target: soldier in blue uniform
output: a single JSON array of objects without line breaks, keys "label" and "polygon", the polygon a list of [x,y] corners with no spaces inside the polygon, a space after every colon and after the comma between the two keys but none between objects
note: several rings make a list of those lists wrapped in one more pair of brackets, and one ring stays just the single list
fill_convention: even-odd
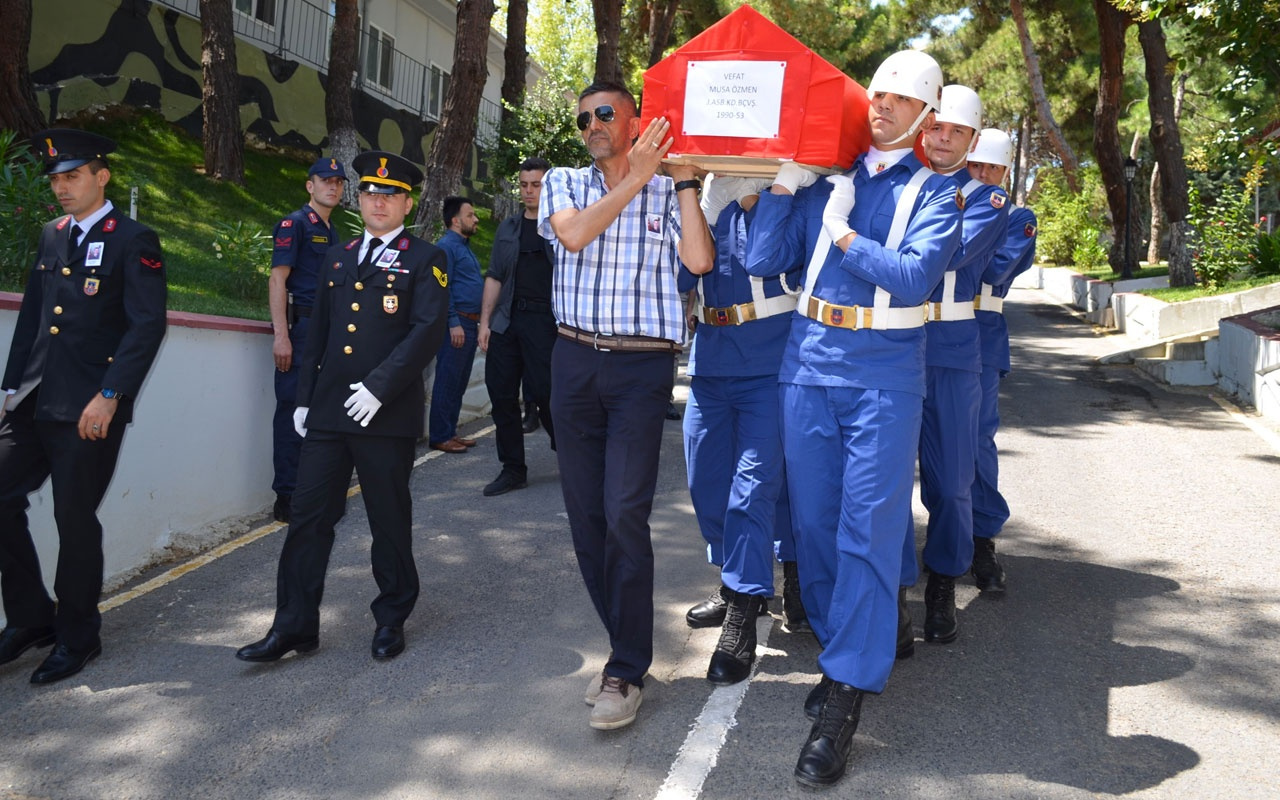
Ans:
[{"label": "soldier in blue uniform", "polygon": [[[1037,226],[1035,214],[1026,207],[1011,207],[1006,236],[981,276],[981,290],[975,300],[982,355],[982,396],[979,417],[979,436],[974,485],[972,490],[974,553],[971,571],[981,593],[1000,595],[1006,590],[1005,571],[996,558],[994,539],[1010,516],[1008,505],[998,489],[998,453],[994,438],[999,426],[999,382],[1011,370],[1008,328],[1003,312],[1003,303],[1015,279],[1029,268],[1034,261]],[[992,186],[1002,185],[1013,163],[1014,151],[1009,135],[997,129],[983,129],[976,148],[969,158],[969,171],[972,177]]]},{"label": "soldier in blue uniform", "polygon": [[299,372],[297,361],[304,349],[316,292],[317,275],[326,252],[338,241],[329,217],[340,202],[346,181],[345,166],[334,158],[321,158],[310,167],[306,184],[310,202],[282,219],[275,227],[269,290],[269,306],[274,333],[273,350],[276,404],[273,420],[273,491],[277,494],[272,516],[278,521],[288,522],[291,501],[296,480],[298,457],[302,441],[294,429],[293,417]]},{"label": "soldier in blue uniform", "polygon": [[[981,129],[982,106],[978,95],[967,86],[944,86],[940,110],[922,138],[925,152],[934,171],[963,181],[964,218],[961,245],[929,300],[925,355],[927,390],[923,408],[919,450],[921,499],[929,513],[923,560],[929,574],[925,592],[924,641],[948,644],[958,636],[954,580],[968,571],[973,557],[973,518],[971,496],[978,439],[978,415],[981,396],[981,356],[973,301],[978,292],[981,274],[1004,238],[1008,222],[1007,196],[1002,189],[971,179],[964,165]],[[913,586],[918,578],[914,523],[908,519],[905,529],[901,587]],[[913,647],[909,615],[900,615],[900,650],[907,652]]]},{"label": "soldier in blue uniform", "polygon": [[[31,648],[56,645],[29,679],[36,684],[47,684],[74,675],[101,652],[99,602],[103,578],[103,530],[96,513],[113,475],[126,426],[132,419],[135,400],[158,351],[166,329],[166,277],[157,234],[123,214],[104,195],[111,175],[106,156],[116,148],[112,140],[84,131],[55,129],[38,132],[32,141],[43,156],[53,192],[66,214],[44,226],[18,317],[1,387],[5,393],[0,410],[0,580],[7,626],[0,633],[0,664],[9,663]],[[59,546],[55,584],[56,606],[46,590],[27,520],[28,496],[51,477]]]},{"label": "soldier in blue uniform", "polygon": [[804,605],[823,652],[819,659],[822,679],[806,700],[806,712],[817,718],[798,758],[794,777],[804,786],[832,785],[843,776],[865,693],[881,693],[894,663],[902,532],[909,522],[924,381],[924,301],[941,279],[959,242],[961,218],[957,183],[925,168],[911,151],[919,126],[930,125],[941,96],[942,73],[934,59],[919,51],[902,51],[884,60],[868,86],[872,149],[857,159],[852,172],[813,184],[817,176],[793,163],[783,164],[769,193],[761,196],[749,234],[747,272],[767,276],[804,264],[804,284],[779,372],[784,452]]},{"label": "soldier in blue uniform", "polygon": [[360,202],[365,234],[327,252],[312,317],[312,325],[302,357],[294,424],[303,441],[290,525],[279,560],[276,617],[266,638],[238,650],[239,659],[256,662],[275,661],[292,651],[307,652],[319,647],[319,609],[328,559],[353,469],[358,473],[372,536],[371,562],[379,593],[371,605],[376,627],[370,651],[375,659],[390,659],[405,649],[403,626],[419,595],[419,581],[412,551],[410,478],[417,440],[422,434],[425,397],[421,374],[444,340],[448,308],[447,257],[441,249],[406,232],[403,223],[413,204],[411,193],[424,176],[417,166],[393,153],[371,151],[359,154],[352,164],[360,178]]},{"label": "soldier in blue uniform", "polygon": [[[721,584],[711,598],[690,610],[685,618],[692,627],[724,625],[706,674],[715,685],[729,685],[747,678],[756,653],[755,617],[766,612],[773,589],[773,560],[775,539],[783,550],[794,554],[788,508],[784,501],[779,515],[779,501],[785,494],[777,376],[798,293],[798,265],[789,273],[762,278],[748,275],[742,265],[746,258],[747,235],[759,193],[772,182],[768,179],[715,177],[704,193],[703,209],[717,246],[715,269],[698,277],[681,272],[681,291],[697,289],[702,308],[689,359],[690,391],[684,419],[684,440],[690,494],[711,562],[720,567]],[[784,594],[789,583],[793,596],[784,611],[790,624],[806,628],[793,555],[784,562]]]}]

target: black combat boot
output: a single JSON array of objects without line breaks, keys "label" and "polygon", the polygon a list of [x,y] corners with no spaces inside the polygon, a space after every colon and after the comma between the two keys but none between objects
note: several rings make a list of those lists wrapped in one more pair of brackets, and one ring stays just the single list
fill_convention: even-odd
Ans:
[{"label": "black combat boot", "polygon": [[900,660],[912,657],[914,653],[914,633],[910,611],[906,602],[906,587],[900,587],[898,594],[898,628],[895,659]]},{"label": "black combat boot", "polygon": [[975,536],[973,540],[974,544],[974,553],[971,567],[971,571],[978,589],[984,594],[1001,595],[1006,592],[1005,573],[995,556],[995,544],[992,538]]},{"label": "black combat boot", "polygon": [[956,617],[955,594],[955,581],[953,577],[931,572],[926,586],[925,595],[926,616],[924,624],[924,638],[925,642],[949,643],[955,640],[958,634],[958,625]]},{"label": "black combat boot", "polygon": [[802,602],[797,565],[794,561],[783,562],[784,584],[782,597],[783,619],[782,630],[788,633],[813,633],[807,617],[807,613]]},{"label": "black combat boot", "polygon": [[721,635],[711,658],[707,673],[707,680],[718,686],[727,686],[740,682],[748,677],[754,660],[757,641],[756,632],[756,610],[760,601],[765,599],[725,589],[729,595]]},{"label": "black combat boot", "polygon": [[[686,620],[688,625],[693,628],[715,627],[721,625],[725,619],[728,600],[733,593],[728,587],[721,585],[709,595],[707,599],[690,608],[686,614]],[[769,598],[752,596],[753,617],[768,615]]]},{"label": "black combat boot", "polygon": [[843,777],[859,720],[864,693],[851,685],[833,682],[828,690],[818,717],[800,754],[794,773],[797,782],[806,787],[819,788],[832,785]]},{"label": "black combat boot", "polygon": [[807,695],[804,706],[805,717],[813,722],[817,720],[829,689],[833,685],[833,681],[824,674],[817,685]]}]

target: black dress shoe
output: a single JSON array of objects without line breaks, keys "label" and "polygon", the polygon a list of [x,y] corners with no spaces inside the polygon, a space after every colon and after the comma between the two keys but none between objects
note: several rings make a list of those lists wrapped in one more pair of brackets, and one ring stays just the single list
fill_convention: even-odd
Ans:
[{"label": "black dress shoe", "polygon": [[817,685],[810,691],[806,698],[804,706],[804,712],[807,719],[814,721],[818,719],[823,703],[826,697],[827,692],[833,684],[833,681],[824,674]]},{"label": "black dress shoe", "polygon": [[802,748],[794,773],[797,783],[810,788],[821,788],[838,782],[844,775],[860,716],[860,711],[864,693],[851,685],[833,682],[822,705],[818,720],[814,723],[808,739]]},{"label": "black dress shoe", "polygon": [[403,652],[405,648],[405,641],[402,627],[397,626],[380,626],[376,629],[371,648],[373,658],[381,660],[391,659]]},{"label": "black dress shoe", "polygon": [[527,479],[504,470],[497,478],[484,487],[482,492],[484,496],[496,496],[501,495],[513,490],[525,488],[527,485]]},{"label": "black dress shoe", "polygon": [[675,421],[681,419],[681,413],[673,402],[669,402],[665,417],[668,420]]},{"label": "black dress shoe", "polygon": [[275,662],[292,651],[304,653],[313,651],[319,647],[318,635],[309,635],[287,634],[271,630],[265,638],[239,649],[235,655],[239,660],[251,662]]},{"label": "black dress shoe", "polygon": [[15,660],[26,651],[34,647],[46,647],[54,644],[56,637],[53,627],[26,628],[20,627],[5,627],[0,633],[0,665],[8,663]]},{"label": "black dress shoe", "polygon": [[540,422],[536,406],[532,403],[526,403],[524,407],[524,413],[522,423],[522,429],[524,434],[530,434],[538,429]]},{"label": "black dress shoe", "polygon": [[[728,600],[733,592],[722,584],[705,600],[689,609],[686,614],[686,620],[688,625],[693,628],[715,627],[723,624],[725,618]],[[769,611],[769,598],[763,597],[754,597],[752,618],[767,615]]]},{"label": "black dress shoe", "polygon": [[57,644],[30,678],[30,683],[41,685],[57,682],[80,672],[89,661],[101,654],[101,645],[97,644],[86,650],[72,650],[64,644]]},{"label": "black dress shoe", "polygon": [[290,519],[291,503],[292,499],[291,495],[283,494],[277,494],[273,509],[273,519],[278,522],[289,523]]}]

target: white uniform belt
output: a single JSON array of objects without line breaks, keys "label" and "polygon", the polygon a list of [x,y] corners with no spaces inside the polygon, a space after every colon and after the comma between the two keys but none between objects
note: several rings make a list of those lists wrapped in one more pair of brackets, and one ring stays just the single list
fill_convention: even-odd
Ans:
[{"label": "white uniform belt", "polygon": [[974,311],[975,305],[973,301],[952,302],[954,303],[926,302],[925,307],[926,319],[931,322],[938,321],[950,321],[971,320],[975,318]]},{"label": "white uniform belt", "polygon": [[843,306],[832,304],[818,298],[810,297],[806,307],[796,309],[807,317],[829,326],[850,329],[906,329],[923,327],[925,319],[925,306],[882,308],[878,309],[868,306]]},{"label": "white uniform belt", "polygon": [[991,284],[983,283],[981,287],[981,293],[975,297],[974,304],[977,310],[985,311],[995,313],[1002,313],[1003,308],[1004,298],[992,294],[994,288]]},{"label": "white uniform belt", "polygon": [[714,326],[740,325],[748,322],[794,311],[797,304],[796,297],[791,294],[765,298],[761,301],[749,302],[722,308],[702,307],[701,322]]}]

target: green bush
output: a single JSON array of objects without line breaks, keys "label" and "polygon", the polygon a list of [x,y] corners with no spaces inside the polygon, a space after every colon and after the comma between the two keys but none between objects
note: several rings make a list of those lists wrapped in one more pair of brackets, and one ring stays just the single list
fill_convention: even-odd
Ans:
[{"label": "green bush", "polygon": [[1078,233],[1080,237],[1072,251],[1072,262],[1079,271],[1089,271],[1109,266],[1107,250],[1100,243],[1101,233],[1096,230],[1083,230]]},{"label": "green bush", "polygon": [[230,294],[240,301],[267,303],[269,266],[272,252],[271,236],[260,228],[247,223],[243,219],[232,223],[216,223],[213,247],[216,255],[226,270],[225,282]]},{"label": "green bush", "polygon": [[1060,170],[1055,168],[1044,168],[1038,172],[1031,202],[1038,217],[1037,250],[1039,258],[1061,265],[1096,266],[1098,252],[1105,263],[1106,251],[1100,242],[1100,231],[1107,229],[1105,196],[1102,191],[1100,177],[1096,168],[1082,169],[1079,173],[1082,185],[1079,193],[1071,193]]},{"label": "green bush", "polygon": [[1250,271],[1253,276],[1261,276],[1280,275],[1280,231],[1272,234],[1260,234],[1255,245],[1255,258]]},{"label": "green bush", "polygon": [[1251,271],[1257,257],[1257,229],[1252,220],[1252,194],[1263,174],[1263,169],[1260,163],[1248,172],[1241,183],[1224,189],[1212,205],[1207,204],[1195,186],[1190,186],[1188,222],[1192,233],[1191,252],[1194,266],[1200,283],[1210,288],[1217,287]]},{"label": "green bush", "polygon": [[14,131],[4,130],[0,132],[0,188],[0,280],[13,284],[23,285],[35,255],[41,231],[45,223],[60,212],[48,180],[43,174],[43,167],[37,156]]}]

